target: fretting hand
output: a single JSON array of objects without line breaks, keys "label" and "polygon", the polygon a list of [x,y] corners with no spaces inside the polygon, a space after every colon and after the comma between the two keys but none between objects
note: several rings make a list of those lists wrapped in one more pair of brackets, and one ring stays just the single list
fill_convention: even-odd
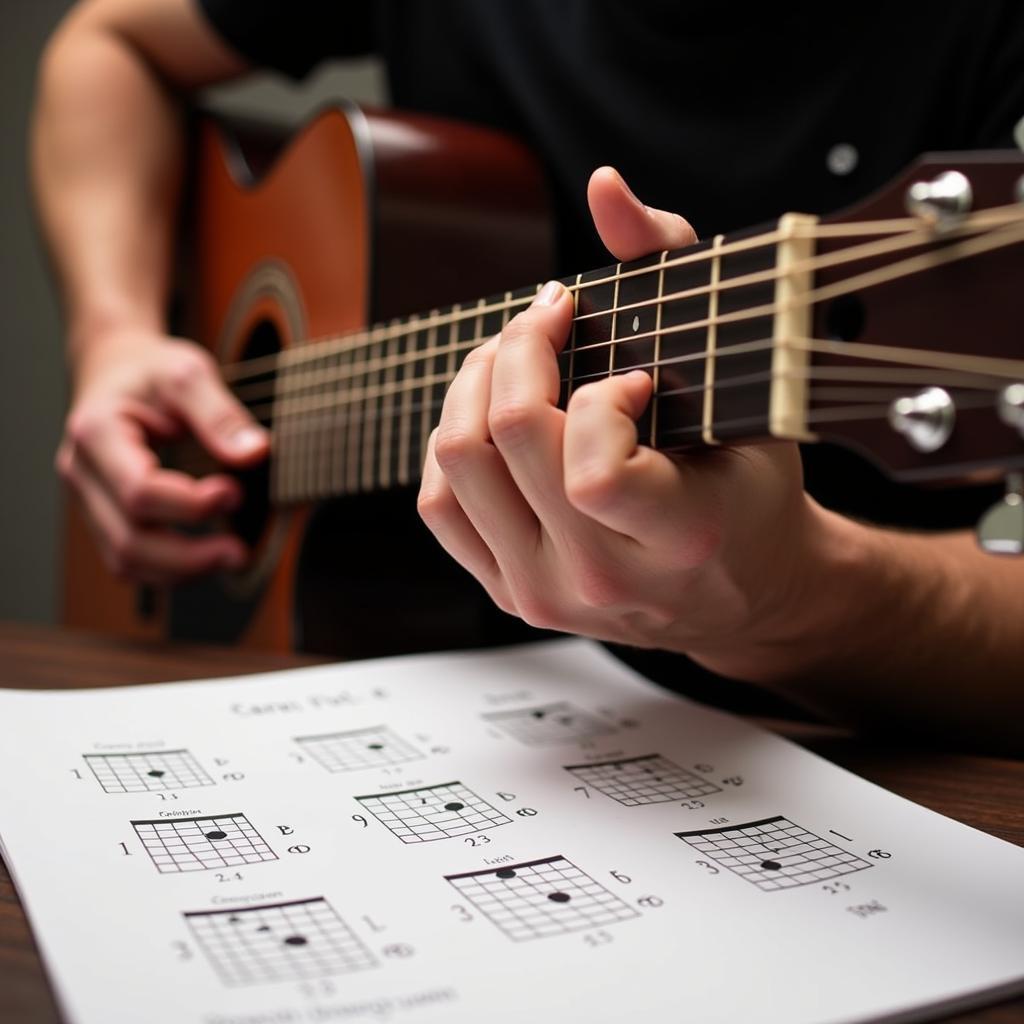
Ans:
[{"label": "fretting hand", "polygon": [[212,570],[241,568],[248,555],[240,539],[224,531],[189,537],[172,527],[200,524],[237,507],[241,496],[236,481],[222,473],[200,479],[161,467],[150,443],[171,440],[190,432],[219,461],[236,468],[262,459],[268,451],[267,434],[224,387],[211,356],[193,343],[145,331],[120,331],[91,345],[77,368],[75,394],[56,462],[61,475],[79,494],[107,566],[122,578],[163,585]]},{"label": "fretting hand", "polygon": [[[829,517],[803,493],[799,453],[793,444],[713,450],[677,460],[638,444],[636,422],[650,399],[653,384],[647,372],[634,371],[578,387],[564,412],[556,407],[560,378],[556,356],[568,337],[574,305],[567,290],[553,281],[500,334],[469,355],[447,394],[440,422],[430,441],[419,502],[420,513],[444,548],[484,585],[497,605],[534,625],[637,645],[686,650],[710,667],[751,677],[772,676],[771,652],[800,637],[810,610],[810,577]],[[596,228],[615,258],[623,261],[695,242],[694,232],[681,217],[642,206],[615,171],[605,168],[594,173],[588,194]]]}]

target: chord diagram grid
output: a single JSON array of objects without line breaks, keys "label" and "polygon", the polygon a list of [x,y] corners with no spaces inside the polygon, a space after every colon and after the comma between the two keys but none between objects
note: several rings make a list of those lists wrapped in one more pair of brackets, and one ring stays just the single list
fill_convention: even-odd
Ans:
[{"label": "chord diagram grid", "polygon": [[295,738],[295,742],[310,756],[330,772],[343,772],[389,766],[421,759],[423,754],[384,725],[358,730]]},{"label": "chord diagram grid", "polygon": [[715,863],[728,869],[764,891],[772,891],[816,883],[873,867],[870,863],[780,816],[718,829],[675,833],[678,837]]},{"label": "chord diagram grid", "polygon": [[130,822],[148,854],[160,873],[176,873],[197,871],[277,860],[277,856],[242,812],[225,815],[140,821]]},{"label": "chord diagram grid", "polygon": [[356,800],[404,843],[411,844],[460,836],[478,832],[511,822],[510,818],[492,806],[459,781],[377,795],[357,796]]},{"label": "chord diagram grid", "polygon": [[86,754],[82,756],[105,792],[110,793],[145,792],[163,791],[214,785],[215,784],[188,750],[109,754]]},{"label": "chord diagram grid", "polygon": [[300,980],[348,973],[377,966],[374,957],[325,899],[320,898],[269,904],[240,909],[184,913],[184,917],[197,943],[223,982],[229,986]]},{"label": "chord diagram grid", "polygon": [[588,713],[581,710],[566,702],[558,702],[542,706],[497,712],[486,713],[482,717],[496,726],[508,735],[527,745],[540,745],[574,741],[614,733],[615,727]]},{"label": "chord diagram grid", "polygon": [[561,855],[550,858],[506,866],[496,869],[446,876],[447,880],[469,902],[513,941],[525,941],[595,928],[638,917],[638,912]]},{"label": "chord diagram grid", "polygon": [[721,792],[719,786],[657,754],[597,763],[565,766],[565,770],[585,784],[626,806],[688,800]]}]

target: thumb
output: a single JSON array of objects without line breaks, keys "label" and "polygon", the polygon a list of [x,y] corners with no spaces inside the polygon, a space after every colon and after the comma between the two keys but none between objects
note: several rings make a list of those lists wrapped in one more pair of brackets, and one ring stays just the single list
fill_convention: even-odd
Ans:
[{"label": "thumb", "polygon": [[692,244],[697,241],[695,232],[686,220],[679,215],[651,208],[642,204],[631,191],[619,173],[613,167],[601,167],[592,174],[588,188],[588,200],[595,226],[603,242],[611,254],[620,261],[627,261],[658,251],[677,248]]},{"label": "thumb", "polygon": [[214,363],[196,353],[181,353],[178,359],[184,359],[173,375],[173,394],[167,396],[201,443],[219,461],[235,466],[249,465],[265,457],[269,449],[269,434],[256,421],[242,403],[231,394],[217,373]]}]

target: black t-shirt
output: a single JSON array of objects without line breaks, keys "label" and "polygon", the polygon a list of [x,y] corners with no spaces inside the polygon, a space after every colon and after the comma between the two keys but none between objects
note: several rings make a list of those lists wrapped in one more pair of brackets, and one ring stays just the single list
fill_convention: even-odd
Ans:
[{"label": "black t-shirt", "polygon": [[[607,163],[618,167],[645,202],[685,214],[701,236],[759,224],[790,210],[821,214],[846,206],[880,186],[923,151],[1013,146],[1014,127],[1024,116],[1024,3],[1008,2],[812,4],[803,0],[757,7],[665,0],[382,0],[356,4],[325,0],[197,0],[225,42],[255,64],[301,78],[326,58],[372,53],[384,56],[394,106],[478,122],[511,131],[532,146],[547,168],[555,202],[561,275],[608,263],[586,211],[585,188],[592,168]],[[928,528],[969,526],[996,495],[989,487],[935,493],[892,484],[871,467],[843,452],[813,445],[804,452],[808,489],[826,505],[875,521]]]}]

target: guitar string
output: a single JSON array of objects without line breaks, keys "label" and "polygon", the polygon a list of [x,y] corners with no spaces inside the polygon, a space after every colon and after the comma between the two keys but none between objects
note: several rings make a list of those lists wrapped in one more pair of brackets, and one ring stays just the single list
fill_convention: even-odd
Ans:
[{"label": "guitar string", "polygon": [[[950,239],[1021,220],[1024,216],[1018,205],[1008,205],[971,214],[958,224],[938,234],[931,228],[922,229],[920,220],[912,217],[898,220],[854,223],[849,225],[821,225],[785,232],[775,230],[724,245],[716,250],[706,249],[647,266],[622,272],[620,263],[616,272],[595,280],[564,285],[570,293],[603,286],[627,278],[649,275],[692,263],[704,263],[756,248],[762,248],[781,240],[810,239],[851,236],[858,237],[886,231],[899,232],[922,239],[906,246]],[[282,352],[224,365],[222,372],[226,380],[236,381],[273,372],[278,366],[316,360],[343,350],[416,333],[433,326],[443,326],[495,312],[509,311],[516,306],[528,304],[533,298],[529,295],[485,305],[483,299],[448,314],[439,313],[404,323],[381,324],[345,335],[330,335],[305,341]],[[842,253],[865,246],[851,246],[837,252]],[[887,240],[866,244],[866,246],[883,245]],[[605,315],[614,311],[608,310],[593,315]]]},{"label": "guitar string", "polygon": [[[420,472],[426,446],[421,446],[416,467],[408,466],[408,449],[405,466],[400,460],[393,475],[390,470],[396,454],[402,454],[399,444],[393,441],[388,447],[381,446],[374,454],[379,466],[388,466],[388,473],[367,478],[361,473],[356,473],[357,486],[325,483],[337,455],[333,450],[325,452],[314,445],[289,453],[288,469],[295,480],[287,490],[290,496],[288,500],[376,489],[403,481],[390,479],[392,475],[411,481]],[[884,420],[890,417],[891,402],[888,395],[873,402],[867,400],[878,392],[859,393],[859,403],[810,409],[805,417],[808,425],[828,422],[878,419]],[[966,389],[987,392],[979,395],[956,395],[956,407],[958,411],[992,407],[992,395],[998,388],[977,384],[949,386],[954,393]],[[766,439],[764,415],[756,417],[736,418],[714,422],[714,431],[734,430],[746,427],[757,428]],[[659,442],[668,437],[691,435],[694,448],[705,447],[702,441],[702,423],[659,429]],[[211,471],[211,458],[196,458],[177,462],[173,468],[198,475]],[[286,427],[289,447],[302,438],[296,436],[314,431],[317,424],[306,423]],[[811,387],[808,401],[843,401],[841,396],[830,399]],[[280,436],[272,457],[282,459],[281,447],[286,438]],[[728,377],[722,384],[742,384],[750,381]],[[410,410],[415,416],[421,412],[422,404],[414,403]],[[705,390],[705,385],[695,385],[691,390],[695,395]],[[669,452],[674,447],[658,443],[658,450]],[[440,409],[441,401],[428,403],[430,410]],[[371,423],[377,417],[369,416],[362,424]],[[764,380],[772,379],[772,373],[765,373]],[[316,482],[302,477],[316,477]],[[642,435],[638,443],[646,444]],[[274,488],[279,495],[282,488]]]},{"label": "guitar string", "polygon": [[[597,350],[611,346],[704,329],[712,325],[726,324],[773,315],[778,312],[810,305],[974,255],[1024,241],[1024,231],[1005,229],[926,253],[813,290],[797,302],[785,305],[772,303],[684,323],[673,328],[635,333],[623,338],[609,338],[564,350],[565,355]],[[232,389],[242,401],[273,395],[280,399],[288,398],[301,391],[320,390],[325,384],[343,382],[386,370],[408,367],[450,352],[453,344],[411,351],[361,363],[338,364],[334,370],[318,370],[308,366],[292,380],[290,372],[276,380]],[[709,289],[702,287],[623,307],[610,309],[598,315],[610,316],[624,310],[657,308],[664,303],[707,293]],[[721,290],[737,287],[745,287],[782,276],[778,271],[755,274],[759,281],[742,281],[732,278]],[[477,335],[454,344],[455,351],[469,351],[488,337]],[[305,382],[314,372],[315,378]]]},{"label": "guitar string", "polygon": [[[297,397],[286,394],[279,396],[275,401],[250,408],[251,412],[259,419],[276,410],[278,414],[294,415],[321,408],[343,405],[449,382],[450,378],[443,374],[403,380],[389,387],[350,388],[343,392]],[[966,370],[991,368],[1008,377],[1020,377],[1024,372],[1024,364],[1015,360],[1001,360],[969,354],[929,353],[907,348],[899,348],[899,361],[929,361]],[[860,275],[846,284],[847,291],[861,291],[922,269],[921,257],[914,257],[891,267]],[[860,351],[864,358],[883,360],[895,358],[896,348],[876,345],[858,349],[858,342],[830,342],[820,339],[811,339],[820,351],[840,355],[851,355]],[[981,243],[986,243],[985,251],[994,247],[1014,243],[1004,239],[996,240],[986,236],[963,243],[953,254],[950,248],[926,255],[930,266],[976,254]],[[636,368],[652,368],[705,358],[705,351],[697,351],[654,363],[638,364]],[[820,301],[816,296],[828,289],[834,296],[846,292],[836,292],[832,286],[824,286],[807,294],[807,298],[786,308],[805,307]],[[759,319],[778,311],[781,307],[772,304],[757,308],[756,314],[747,310],[740,319]],[[750,344],[767,346],[775,343],[770,341],[722,347],[717,350],[721,354],[751,351]],[[673,329],[662,329],[660,336],[687,333],[697,328],[693,322]],[[574,354],[607,346],[608,341],[575,349]],[[727,314],[713,320],[717,323],[736,321],[736,315]],[[786,339],[789,345],[802,345],[804,339]],[[588,377],[579,374],[571,380],[574,385]],[[712,321],[710,317],[699,324],[706,327]],[[607,373],[596,373],[588,376],[603,377]],[[971,246],[971,252],[963,252],[964,246]],[[643,337],[653,337],[654,332],[647,332]]]}]

